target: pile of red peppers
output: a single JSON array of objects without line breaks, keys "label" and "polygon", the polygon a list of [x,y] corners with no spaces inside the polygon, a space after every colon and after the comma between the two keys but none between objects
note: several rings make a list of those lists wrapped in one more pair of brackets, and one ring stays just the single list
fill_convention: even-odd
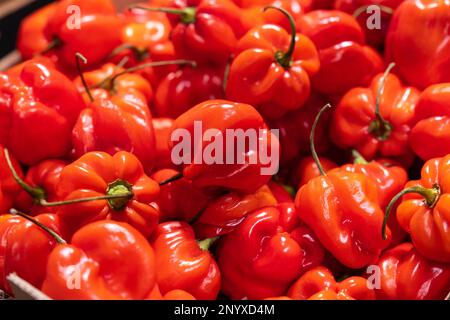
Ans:
[{"label": "pile of red peppers", "polygon": [[[111,0],[59,0],[38,9],[19,23],[17,45],[23,61],[0,73],[0,290],[14,297],[8,276],[14,273],[53,299],[212,300],[216,299],[349,300],[444,300],[450,291],[450,1],[442,0],[155,0],[135,4],[119,12]],[[173,160],[175,132],[193,133],[198,122],[218,135],[233,130],[257,130],[268,133],[263,138],[279,150],[279,171],[273,174],[261,174],[266,163],[252,161],[256,151],[250,142],[243,149],[225,150],[245,159],[235,163],[179,163]],[[189,150],[187,159],[196,158],[196,150]]]}]

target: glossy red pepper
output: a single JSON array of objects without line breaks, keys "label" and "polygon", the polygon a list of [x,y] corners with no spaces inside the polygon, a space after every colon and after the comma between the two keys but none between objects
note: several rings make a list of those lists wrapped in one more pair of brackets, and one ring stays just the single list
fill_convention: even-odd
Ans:
[{"label": "glossy red pepper", "polygon": [[175,118],[187,111],[192,107],[206,100],[217,99],[222,99],[224,96],[222,80],[224,76],[224,72],[219,68],[213,68],[209,66],[203,67],[201,66],[194,68],[188,66],[171,73],[161,80],[155,92],[155,102],[153,108],[157,116]]},{"label": "glossy red pepper", "polygon": [[261,299],[283,294],[290,284],[294,280],[310,267],[317,265],[322,261],[315,261],[320,255],[316,251],[322,252],[322,247],[312,235],[309,229],[305,232],[301,230],[289,232],[285,230],[281,224],[280,211],[274,207],[270,207],[256,211],[251,214],[231,233],[222,238],[217,252],[218,262],[222,275],[222,292],[232,299]]},{"label": "glossy red pepper", "polygon": [[60,160],[45,160],[29,168],[25,176],[24,181],[28,186],[32,188],[32,192],[28,189],[22,189],[19,194],[15,198],[14,203],[14,207],[22,211],[32,215],[48,212],[54,212],[56,208],[50,207],[46,208],[39,204],[40,199],[45,199],[49,201],[57,201],[58,199],[56,192],[57,186],[59,182],[59,178],[62,170],[68,164],[64,161]]},{"label": "glossy red pepper", "polygon": [[[400,224],[410,235],[413,243],[418,252],[425,257],[432,260],[449,263],[450,261],[450,231],[448,227],[450,222],[449,203],[450,196],[449,191],[450,171],[450,155],[440,158],[429,159],[423,166],[420,179],[411,181],[406,184],[405,189],[399,192],[392,200],[386,210],[386,215],[385,220],[388,218],[393,206],[400,197],[403,197],[396,211],[397,219]],[[384,229],[382,233],[384,236]]]},{"label": "glossy red pepper", "polygon": [[217,197],[209,201],[204,207],[198,218],[193,225],[197,235],[201,239],[209,238],[226,234],[232,232],[245,218],[248,214],[256,210],[269,206],[274,206],[277,202],[268,186],[264,185],[253,193],[247,194],[242,194],[235,192],[231,192],[222,196]]},{"label": "glossy red pepper", "polygon": [[429,260],[420,255],[411,243],[403,243],[390,250],[385,252],[377,264],[380,269],[380,287],[375,290],[378,299],[407,300],[428,300],[432,299],[439,300],[443,300],[448,293],[450,286],[450,265]]},{"label": "glossy red pepper", "polygon": [[377,52],[365,44],[364,33],[356,20],[348,14],[337,10],[315,10],[301,16],[297,21],[298,30],[311,39],[319,52],[320,68],[319,72],[312,77],[312,87],[318,92],[325,94],[342,94],[354,87],[368,85],[375,74],[382,71],[383,67],[383,63],[382,59]]},{"label": "glossy red pepper", "polygon": [[120,31],[123,23],[117,14],[114,6],[112,0],[64,0],[58,2],[55,6],[53,12],[48,18],[48,22],[45,28],[45,34],[51,45],[46,52],[49,54],[56,54],[59,60],[74,70],[76,66],[75,54],[78,52],[82,53],[87,59],[90,67],[94,66],[104,61],[112,51],[115,48],[120,44]]},{"label": "glossy red pepper", "polygon": [[392,61],[396,63],[398,68],[397,72],[410,84],[422,89],[430,85],[450,81],[450,46],[448,29],[450,26],[450,3],[446,0],[415,0],[411,1],[404,1],[396,10],[393,17],[387,34],[385,55],[388,62]]},{"label": "glossy red pepper", "polygon": [[327,268],[320,266],[307,272],[294,283],[289,290],[288,295],[291,299],[298,300],[375,300],[376,297],[374,289],[369,289],[365,278],[354,276],[348,278],[340,282],[336,282],[332,273]]},{"label": "glossy red pepper", "polygon": [[288,17],[291,27],[291,35],[279,26],[266,24],[250,30],[238,41],[236,55],[230,67],[229,75],[226,85],[226,95],[228,99],[251,104],[258,108],[267,118],[279,118],[287,112],[301,108],[305,103],[310,94],[310,77],[319,70],[319,62],[317,50],[312,42],[308,37],[296,33],[294,20],[286,10],[277,8]]},{"label": "glossy red pepper", "polygon": [[65,76],[56,70],[43,64],[33,61],[23,64],[19,78],[14,76],[0,75],[0,121],[1,125],[0,136],[0,143],[7,147],[20,162],[30,165],[35,164],[42,160],[52,158],[64,158],[69,154],[71,147],[71,131],[80,112],[84,107],[84,102],[71,81]]},{"label": "glossy red pepper", "polygon": [[[198,188],[193,185],[193,183],[185,178],[180,179],[160,186],[160,193],[156,201],[158,203],[161,213],[161,221],[174,220],[180,220],[190,222],[205,208],[210,198],[210,196]],[[153,173],[152,178],[159,183],[166,181],[179,173],[178,171],[171,169],[162,169]]]},{"label": "glossy red pepper", "polygon": [[409,141],[412,149],[421,159],[426,160],[437,157],[442,157],[450,153],[450,83],[440,83],[442,84],[433,85],[425,89],[421,94],[415,110],[415,124],[411,131]]},{"label": "glossy red pepper", "polygon": [[330,131],[330,135],[334,143],[341,148],[354,148],[363,155],[366,159],[371,160],[377,157],[383,157],[402,158],[406,165],[412,158],[412,153],[410,149],[408,140],[414,117],[414,112],[419,96],[419,91],[412,87],[404,86],[396,76],[388,73],[392,64],[385,73],[377,75],[373,80],[369,88],[353,88],[343,96],[333,115]]},{"label": "glossy red pepper", "polygon": [[48,260],[46,275],[42,288],[43,292],[53,299],[90,300],[145,299],[155,286],[155,257],[153,249],[145,238],[138,231],[127,224],[111,221],[98,221],[87,225],[77,231],[73,236],[70,243],[57,246],[51,253]]},{"label": "glossy red pepper", "polygon": [[[231,189],[237,191],[251,193],[267,183],[271,176],[261,170],[268,169],[276,163],[275,156],[265,165],[261,156],[254,157],[265,150],[271,155],[275,155],[279,146],[277,137],[269,131],[261,115],[250,105],[222,100],[210,100],[193,107],[175,120],[172,133],[181,128],[183,133],[188,132],[189,138],[178,137],[179,142],[171,141],[172,152],[177,156],[183,151],[183,159],[189,158],[188,164],[184,163],[183,176],[201,188],[210,187]],[[200,165],[194,162],[194,144],[199,144],[199,140],[191,139],[203,139],[194,132],[195,124],[201,123],[201,135],[209,129],[218,130],[223,141],[220,145],[226,152],[234,155],[233,161],[224,161],[220,163],[207,164],[202,160]],[[245,132],[254,130],[259,137],[259,146],[256,151],[251,144],[243,148],[237,148],[237,143],[233,143],[232,149],[226,147],[226,131],[241,129]],[[188,150],[173,150],[177,143],[182,143],[182,147],[187,144],[185,140],[191,138]],[[209,143],[203,140],[200,149],[203,155]],[[253,156],[253,161],[248,157]]]},{"label": "glossy red pepper", "polygon": [[[20,186],[16,182],[5,157],[4,150],[3,146],[0,145],[0,212],[7,212],[12,206],[13,201],[17,196],[20,191]],[[18,162],[14,158],[10,157],[10,160],[16,172],[19,177],[23,176],[22,170]]]},{"label": "glossy red pepper", "polygon": [[183,290],[193,295],[196,299],[207,300],[211,300],[216,299],[221,285],[221,277],[219,269],[212,255],[208,250],[211,243],[210,238],[204,242],[197,242],[193,230],[187,223],[181,222],[167,222],[159,225],[154,234],[152,240],[152,244],[155,251],[156,263],[156,278],[160,291],[164,294],[172,290],[179,289]]},{"label": "glossy red pepper", "polygon": [[[5,214],[0,217],[0,288],[9,294],[13,294],[6,278],[9,274],[14,272],[20,277],[34,286],[40,288],[44,280],[46,273],[47,260],[54,247],[58,245],[58,241],[50,234],[35,224],[27,220],[22,217]],[[35,217],[37,221],[58,234],[64,236],[65,232],[64,224],[58,216],[53,214],[42,214]]]},{"label": "glossy red pepper", "polygon": [[[74,230],[93,221],[107,219],[128,222],[146,236],[150,235],[157,225],[159,216],[159,212],[150,203],[156,199],[159,193],[159,185],[145,174],[142,165],[135,156],[127,152],[121,151],[112,156],[103,152],[89,152],[62,170],[57,188],[58,199],[71,204],[60,205],[57,212],[64,220],[69,222]],[[79,202],[80,199],[98,197],[102,198],[97,200]],[[105,199],[105,195],[111,198]]]}]

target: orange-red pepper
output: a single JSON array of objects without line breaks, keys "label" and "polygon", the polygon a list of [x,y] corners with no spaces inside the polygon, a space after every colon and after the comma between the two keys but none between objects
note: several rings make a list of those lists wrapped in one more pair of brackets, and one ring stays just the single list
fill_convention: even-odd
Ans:
[{"label": "orange-red pepper", "polygon": [[375,289],[376,294],[378,299],[403,300],[428,300],[432,299],[441,300],[445,298],[449,291],[450,285],[450,265],[432,261],[427,259],[420,255],[411,243],[403,243],[385,252],[376,265],[380,268],[379,281],[380,287]]},{"label": "orange-red pepper", "polygon": [[[149,204],[156,199],[159,193],[159,187],[157,183],[146,175],[142,165],[135,156],[127,152],[121,151],[112,156],[103,152],[89,152],[62,170],[57,188],[58,199],[71,204],[60,205],[57,212],[64,220],[69,222],[74,230],[93,221],[108,219],[127,222],[136,228],[146,236],[150,235],[157,225],[159,216],[159,211]],[[102,199],[79,202],[79,199],[93,198],[98,197]],[[105,195],[111,198],[105,199]]]},{"label": "orange-red pepper", "polygon": [[145,238],[135,229],[125,223],[104,220],[89,224],[80,229],[73,235],[70,244],[62,244],[53,249],[48,259],[46,274],[42,287],[42,291],[53,299],[91,300],[144,299],[148,296],[155,284],[155,258],[153,249]]},{"label": "orange-red pepper", "polygon": [[369,88],[356,87],[352,89],[343,96],[332,117],[330,136],[335,144],[342,148],[354,148],[367,159],[372,161],[375,157],[400,158],[407,164],[412,158],[412,152],[409,146],[409,136],[414,118],[414,112],[419,96],[419,91],[412,87],[405,87],[396,76],[388,73],[392,65],[382,74],[377,75],[373,80]]},{"label": "orange-red pepper", "polygon": [[18,78],[14,74],[9,76],[4,74],[0,75],[0,143],[7,147],[20,162],[30,165],[35,164],[42,160],[52,158],[64,158],[68,155],[72,146],[71,139],[71,131],[80,112],[84,107],[84,103],[74,84],[64,75],[51,67],[35,61],[29,61],[22,66]]},{"label": "orange-red pepper", "polygon": [[312,79],[312,86],[316,91],[326,94],[342,94],[354,87],[368,85],[372,77],[377,73],[382,71],[383,65],[382,59],[377,52],[365,44],[364,33],[356,20],[350,14],[335,10],[315,10],[301,16],[297,21],[298,30],[310,38],[317,48],[319,52],[320,66],[320,70]]},{"label": "orange-red pepper", "polygon": [[432,260],[449,263],[450,261],[450,231],[448,227],[450,222],[449,203],[450,196],[449,192],[450,170],[450,154],[444,157],[431,159],[426,162],[422,168],[421,173],[421,178],[407,183],[404,190],[400,191],[392,200],[386,210],[386,215],[385,220],[388,218],[393,206],[399,198],[403,196],[402,200],[397,209],[396,213],[398,222],[410,235],[413,243],[418,252],[425,257]]},{"label": "orange-red pepper", "polygon": [[441,157],[450,154],[450,83],[440,83],[442,84],[433,85],[425,89],[421,94],[415,110],[415,123],[411,131],[409,141],[412,149],[421,159],[426,160],[436,157]]},{"label": "orange-red pepper", "polygon": [[177,289],[181,289],[193,295],[196,299],[207,300],[211,300],[216,299],[221,285],[221,277],[219,269],[211,253],[207,250],[213,241],[209,239],[204,242],[197,242],[193,230],[187,223],[181,222],[167,222],[159,225],[154,234],[152,240],[152,244],[155,251],[156,263],[156,281],[162,294]]},{"label": "orange-red pepper", "polygon": [[448,30],[450,27],[450,3],[445,0],[413,0],[411,1],[404,1],[395,11],[387,34],[385,55],[388,62],[395,62],[398,68],[398,72],[406,81],[412,85],[422,89],[430,85],[450,81],[450,37]]},{"label": "orange-red pepper", "polygon": [[279,118],[289,111],[298,109],[304,105],[310,94],[310,77],[319,70],[319,60],[317,50],[309,38],[301,34],[296,33],[295,24],[289,13],[283,9],[277,8],[287,16],[290,22],[291,35],[279,26],[266,24],[250,30],[238,41],[236,55],[230,67],[229,75],[226,85],[226,95],[228,99],[251,104],[258,108],[265,117],[272,118]]},{"label": "orange-red pepper", "polygon": [[112,0],[64,0],[58,2],[55,6],[52,14],[48,17],[48,21],[44,31],[47,38],[51,45],[45,52],[49,54],[56,54],[60,61],[73,69],[76,67],[75,53],[81,52],[88,60],[88,66],[92,67],[104,61],[112,51],[115,48],[120,44],[120,31],[123,23],[117,14]]}]

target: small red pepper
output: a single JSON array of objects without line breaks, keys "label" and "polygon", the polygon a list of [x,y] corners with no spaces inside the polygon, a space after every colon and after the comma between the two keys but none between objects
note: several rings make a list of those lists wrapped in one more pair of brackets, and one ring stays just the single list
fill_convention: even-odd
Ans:
[{"label": "small red pepper", "polygon": [[145,174],[142,165],[135,156],[127,152],[121,151],[112,156],[103,152],[89,152],[62,170],[57,188],[57,192],[60,202],[52,203],[53,206],[58,205],[57,213],[75,229],[94,221],[106,219],[128,222],[146,236],[150,235],[157,225],[159,216],[159,212],[150,203],[156,199],[159,193],[159,185]]},{"label": "small red pepper", "polygon": [[[6,278],[9,274],[13,272],[34,286],[40,288],[44,280],[46,273],[47,260],[51,252],[61,239],[57,239],[46,231],[34,223],[27,220],[23,217],[6,214],[0,216],[0,288],[9,294],[13,294]],[[50,214],[42,214],[35,217],[36,222],[43,225],[59,235],[65,235],[65,228],[63,223],[58,215]]]},{"label": "small red pepper", "polygon": [[448,30],[450,26],[450,3],[446,0],[414,0],[410,1],[405,1],[395,10],[386,39],[386,49],[385,51],[386,61],[396,63],[398,68],[397,71],[408,83],[421,89],[431,85],[446,82],[450,82],[450,46]]},{"label": "small red pepper", "polygon": [[421,159],[426,160],[437,157],[442,157],[450,153],[450,82],[433,85],[425,89],[421,94],[415,110],[415,124],[412,129],[409,140],[412,149]]},{"label": "small red pepper", "polygon": [[312,77],[312,86],[317,92],[330,95],[337,94],[342,94],[354,87],[368,85],[372,77],[377,73],[382,71],[383,65],[382,59],[377,52],[365,44],[364,33],[356,20],[350,14],[335,10],[316,10],[305,14],[300,17],[297,22],[298,30],[312,40],[319,52],[320,66],[319,72]]},{"label": "small red pepper", "polygon": [[450,216],[449,207],[450,196],[448,186],[450,179],[450,155],[440,158],[429,159],[422,167],[420,180],[411,181],[406,184],[405,189],[399,192],[391,201],[386,209],[386,214],[382,232],[383,236],[385,235],[384,229],[386,222],[395,203],[403,196],[402,200],[396,211],[397,219],[400,224],[410,235],[413,243],[418,252],[425,257],[432,260],[448,263],[450,262],[450,230],[448,226],[450,222]]},{"label": "small red pepper", "polygon": [[214,239],[208,239],[201,242],[197,242],[192,228],[186,223],[182,222],[168,222],[159,225],[154,234],[152,240],[152,244],[155,251],[156,263],[156,281],[160,289],[163,294],[176,289],[181,289],[193,295],[196,299],[205,300],[211,300],[216,299],[220,289],[221,283],[221,277],[219,269],[212,255],[208,250]]},{"label": "small red pepper", "polygon": [[377,157],[391,157],[396,158],[401,157],[406,164],[412,159],[412,152],[409,146],[409,134],[413,124],[415,107],[419,98],[419,91],[412,87],[405,87],[395,75],[388,74],[393,65],[391,64],[384,74],[377,75],[373,80],[369,88],[353,88],[343,96],[333,115],[330,134],[334,143],[341,148],[354,148],[363,155],[366,159],[371,160]]},{"label": "small red pepper", "polygon": [[71,131],[80,112],[84,107],[84,103],[74,84],[64,75],[51,67],[31,60],[23,65],[18,78],[14,76],[0,75],[0,121],[1,125],[0,134],[0,143],[9,149],[20,162],[29,165],[33,165],[44,159],[57,158],[64,158],[69,154],[71,147]]},{"label": "small red pepper", "polygon": [[153,249],[145,238],[138,231],[127,224],[111,221],[98,221],[87,225],[77,231],[72,237],[70,244],[62,244],[53,249],[48,259],[46,275],[42,288],[43,292],[53,299],[94,300],[141,299],[146,298],[155,285],[155,257]]},{"label": "small red pepper", "polygon": [[443,300],[448,293],[450,286],[450,265],[428,260],[420,255],[411,243],[403,243],[385,252],[377,264],[380,269],[380,287],[375,290],[378,299],[403,300],[431,300],[429,299]]},{"label": "small red pepper", "polygon": [[88,60],[88,66],[91,67],[103,62],[108,56],[120,43],[120,32],[123,23],[117,14],[113,2],[109,0],[64,0],[58,2],[55,6],[53,12],[48,18],[48,22],[45,28],[45,34],[50,44],[46,51],[49,54],[56,54],[59,60],[74,70],[76,66],[75,54],[78,52],[82,53]]},{"label": "small red pepper", "polygon": [[284,29],[276,25],[261,25],[250,30],[238,41],[236,55],[230,67],[229,75],[226,85],[226,95],[228,99],[251,104],[257,107],[267,118],[279,118],[287,112],[301,108],[305,103],[310,94],[310,77],[319,70],[319,62],[317,50],[311,40],[302,34],[297,34],[293,18],[286,10],[275,7],[267,7],[279,10],[288,17],[291,28],[291,34],[287,33]]}]

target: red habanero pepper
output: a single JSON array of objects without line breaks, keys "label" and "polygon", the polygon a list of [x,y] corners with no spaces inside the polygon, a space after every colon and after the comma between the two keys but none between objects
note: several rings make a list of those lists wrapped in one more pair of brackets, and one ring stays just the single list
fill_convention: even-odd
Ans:
[{"label": "red habanero pepper", "polygon": [[[384,241],[379,235],[379,231],[383,223],[383,212],[379,205],[378,190],[374,182],[361,173],[348,172],[341,169],[335,169],[326,173],[321,165],[314,148],[314,130],[320,116],[331,105],[327,105],[319,112],[311,132],[311,151],[321,173],[321,176],[312,179],[300,188],[296,196],[295,203],[300,219],[312,229],[326,249],[341,263],[351,268],[360,268],[377,261],[381,251],[389,245],[389,241]],[[389,240],[392,234],[388,228]]]},{"label": "red habanero pepper", "polygon": [[[376,48],[383,49],[386,36],[392,16],[395,10],[404,0],[335,0],[334,5],[334,9],[345,12],[352,15],[358,22],[365,34],[366,40],[367,43]],[[379,17],[379,24],[374,18]],[[378,11],[380,15],[378,16]]]},{"label": "red habanero pepper", "polygon": [[413,157],[409,145],[409,134],[413,124],[414,112],[419,96],[418,90],[412,87],[405,87],[395,75],[389,74],[390,69],[395,65],[391,64],[384,74],[377,75],[373,80],[369,88],[353,88],[344,95],[333,114],[330,131],[331,138],[336,145],[342,148],[353,148],[362,154],[364,158],[371,160],[377,157],[383,157],[404,158],[404,162],[408,163]]},{"label": "red habanero pepper", "polygon": [[[40,288],[45,278],[47,262],[49,256],[54,247],[63,242],[60,238],[56,238],[34,223],[27,220],[23,217],[6,214],[0,217],[0,288],[10,294],[12,293],[6,278],[9,274],[13,272],[34,286]],[[58,234],[65,235],[65,230],[64,225],[59,216],[52,214],[42,214],[35,217],[35,221],[50,229]]]},{"label": "red habanero pepper", "polygon": [[155,251],[156,267],[156,281],[159,287],[160,291],[164,294],[172,290],[179,289],[183,290],[193,295],[196,299],[205,300],[211,300],[216,299],[220,289],[221,283],[221,278],[220,271],[212,255],[208,250],[209,246],[214,242],[214,239],[207,239],[201,242],[197,242],[192,228],[186,222],[167,222],[159,225],[156,230],[152,238],[152,244]]},{"label": "red habanero pepper", "polygon": [[316,250],[323,250],[317,240],[303,236],[304,232],[299,230],[297,234],[299,240],[303,240],[307,245],[297,241],[292,233],[285,230],[281,224],[280,211],[274,207],[269,207],[251,213],[233,232],[224,236],[220,241],[217,253],[218,262],[222,275],[222,292],[232,299],[261,299],[279,295],[284,293],[292,281],[301,275],[307,267],[311,267],[311,257],[316,258]]},{"label": "red habanero pepper", "polygon": [[25,186],[20,180],[19,184],[21,185],[22,189],[14,200],[14,207],[24,212],[34,215],[47,212],[54,212],[56,208],[50,207],[44,207],[39,204],[40,199],[44,199],[50,201],[54,201],[58,200],[56,192],[57,185],[59,181],[60,173],[67,164],[64,160],[45,160],[29,168],[24,178]]},{"label": "red habanero pepper", "polygon": [[201,239],[209,238],[226,234],[232,232],[245,218],[248,214],[258,209],[269,206],[273,206],[277,203],[270,190],[266,184],[253,193],[247,194],[241,194],[237,192],[231,192],[222,196],[210,200],[199,215],[200,215],[193,225],[197,235]]},{"label": "red habanero pepper", "polygon": [[297,22],[298,30],[312,40],[319,52],[320,68],[319,72],[312,77],[312,86],[317,92],[325,94],[342,94],[353,87],[367,85],[375,74],[382,71],[383,65],[382,59],[377,52],[365,44],[363,31],[356,20],[348,14],[337,10],[316,10],[302,15]]},{"label": "red habanero pepper", "polygon": [[[0,144],[0,212],[7,212],[11,208],[15,198],[16,198],[20,191],[20,186],[16,182],[12,173],[9,167],[8,161],[5,156],[4,148]],[[16,173],[19,177],[23,176],[22,170],[18,162],[14,158],[10,158],[10,161],[14,168]]]},{"label": "red habanero pepper", "polygon": [[55,5],[53,13],[49,16],[47,24],[45,28],[45,34],[50,44],[46,53],[51,54],[56,54],[59,60],[74,70],[76,66],[74,57],[77,52],[82,53],[88,60],[89,67],[94,66],[104,61],[115,47],[120,44],[120,31],[123,23],[117,14],[114,6],[111,0],[64,0],[59,2]]},{"label": "red habanero pepper", "polygon": [[450,26],[450,3],[446,0],[414,0],[410,1],[404,1],[395,11],[387,34],[385,55],[388,62],[395,62],[398,67],[398,74],[410,84],[421,89],[431,85],[450,81],[450,46],[448,30]]},{"label": "red habanero pepper", "polygon": [[230,67],[226,88],[226,98],[236,101],[240,101],[254,105],[268,118],[279,118],[287,112],[301,108],[305,103],[310,94],[310,77],[319,70],[319,62],[317,50],[311,40],[304,35],[296,33],[294,20],[286,10],[274,7],[267,7],[279,10],[288,17],[291,28],[291,34],[287,33],[284,29],[276,25],[261,25],[250,30],[239,40],[235,57]]},{"label": "red habanero pepper", "polygon": [[174,120],[170,118],[153,118],[152,123],[154,131],[155,139],[155,159],[156,157],[155,169],[174,168],[176,167],[172,161],[171,156],[169,145],[170,135]]},{"label": "red habanero pepper", "polygon": [[171,34],[171,39],[174,45],[175,51],[179,58],[192,59],[198,62],[206,62],[225,63],[229,57],[234,51],[238,40],[251,26],[244,17],[243,10],[237,6],[230,0],[202,0],[192,6],[186,1],[181,1],[173,3],[173,7],[164,7],[166,8],[134,6],[131,8],[162,12],[177,16],[176,22],[173,27]]},{"label": "red habanero pepper", "polygon": [[91,223],[78,230],[72,237],[70,244],[62,244],[53,249],[48,260],[46,276],[41,290],[53,299],[91,300],[128,299],[145,299],[154,287],[155,283],[155,257],[153,249],[143,235],[126,223],[103,220]]},{"label": "red habanero pepper", "polygon": [[71,131],[80,112],[84,107],[84,103],[74,84],[65,76],[56,70],[38,62],[31,61],[24,64],[18,78],[14,76],[0,75],[0,121],[2,125],[0,131],[0,143],[9,149],[20,162],[29,165],[35,164],[44,159],[66,157],[69,153],[72,146],[71,141]]},{"label": "red habanero pepper", "polygon": [[49,17],[52,15],[56,5],[55,3],[51,3],[32,13],[23,19],[19,27],[17,39],[17,49],[20,53],[23,60],[31,59],[34,55],[47,49],[50,43],[44,34],[44,30],[47,24]]},{"label": "red habanero pepper", "polygon": [[[185,178],[182,178],[160,186],[160,194],[156,200],[161,212],[161,221],[174,220],[190,221],[196,217],[206,206],[210,197],[204,192],[193,185],[193,183]],[[178,171],[171,169],[162,169],[152,174],[152,179],[159,183],[166,181],[179,173]]]},{"label": "red habanero pepper", "polygon": [[385,235],[384,229],[388,218],[394,204],[403,196],[402,200],[398,206],[396,212],[397,219],[399,223],[410,235],[414,246],[420,254],[429,259],[441,262],[450,263],[450,230],[448,226],[450,222],[450,192],[449,188],[450,178],[450,155],[440,158],[429,159],[422,167],[420,180],[414,180],[407,183],[404,190],[400,191],[391,201],[386,209],[385,220],[383,226],[382,235]]},{"label": "red habanero pepper", "polygon": [[432,261],[427,259],[420,255],[411,243],[403,243],[385,252],[377,263],[380,269],[380,288],[375,290],[378,299],[403,300],[431,300],[429,299],[443,300],[448,293],[450,286],[450,265]]},{"label": "red habanero pepper", "polygon": [[[247,104],[231,102],[224,100],[208,100],[190,109],[175,120],[172,133],[189,133],[188,137],[178,137],[179,142],[171,141],[171,152],[176,156],[181,153],[184,167],[183,176],[199,187],[225,188],[248,193],[255,191],[270,180],[272,174],[267,174],[276,165],[276,154],[279,149],[278,139],[267,127],[262,117],[255,108]],[[198,128],[202,130],[201,135],[211,129],[217,133],[216,137],[222,137],[223,143],[219,141],[214,145],[232,155],[235,159],[229,159],[208,164],[204,160],[198,165],[195,157],[207,155],[206,151],[211,149],[208,142],[197,135]],[[258,142],[255,150],[253,144],[248,144],[243,149],[236,146],[240,143],[231,143],[227,137],[229,130],[233,132],[239,130],[255,132]],[[265,165],[265,157],[261,156],[264,150],[272,157]],[[194,153],[196,143],[202,153]],[[192,146],[186,150],[185,145]],[[186,139],[195,141],[185,142]],[[184,161],[187,157],[189,161]],[[266,168],[268,172],[263,172]]]},{"label": "red habanero pepper", "polygon": [[[291,178],[293,184],[297,186],[298,189],[309,182],[312,179],[321,175],[321,173],[317,164],[312,156],[307,156],[300,160],[295,168]],[[320,161],[323,168],[326,172],[330,171],[330,170],[338,167],[338,165],[331,160],[325,157],[321,157]]]},{"label": "red habanero pepper", "polygon": [[367,283],[367,279],[362,277],[354,276],[348,278],[340,282],[336,282],[332,273],[327,268],[320,266],[307,272],[296,281],[291,287],[288,292],[288,296],[292,299],[297,300],[375,300],[376,297],[374,289],[369,289]]},{"label": "red habanero pepper", "polygon": [[424,160],[428,160],[437,157],[442,157],[450,153],[450,82],[433,85],[425,89],[421,94],[415,110],[415,124],[412,128],[409,141],[414,153]]},{"label": "red habanero pepper", "polygon": [[127,152],[121,151],[112,156],[103,152],[89,152],[62,170],[57,188],[57,195],[61,201],[49,204],[59,207],[57,213],[75,229],[94,221],[106,219],[127,222],[140,231],[146,236],[150,235],[158,223],[159,213],[150,203],[156,199],[159,193],[159,187],[157,183],[146,175],[142,165],[135,156]]},{"label": "red habanero pepper", "polygon": [[217,69],[209,66],[203,67],[195,67],[197,68],[186,67],[171,73],[161,80],[155,92],[155,102],[153,107],[155,114],[161,117],[167,117],[176,118],[194,106],[206,100],[218,99],[222,99],[224,96],[222,80],[224,73]]}]

